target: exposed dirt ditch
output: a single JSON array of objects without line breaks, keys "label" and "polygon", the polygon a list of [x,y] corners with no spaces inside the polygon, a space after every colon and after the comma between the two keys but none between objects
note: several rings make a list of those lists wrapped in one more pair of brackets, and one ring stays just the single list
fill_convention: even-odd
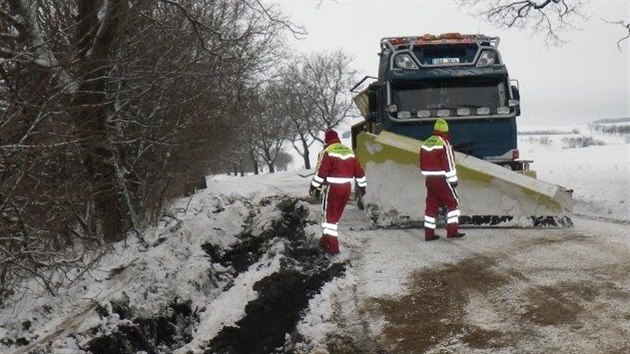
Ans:
[{"label": "exposed dirt ditch", "polygon": [[[220,264],[229,271],[229,278],[233,279],[261,259],[278,242],[284,243],[281,270],[256,282],[252,288],[258,292],[258,298],[246,305],[244,317],[233,326],[224,327],[209,344],[206,353],[239,353],[248,354],[278,352],[290,352],[293,344],[302,340],[295,328],[308,306],[309,301],[326,282],[343,275],[346,265],[342,263],[335,263],[318,249],[317,242],[305,234],[304,229],[307,223],[308,207],[296,199],[284,197],[271,197],[260,203],[276,203],[283,216],[256,237],[249,226],[237,238],[241,241],[225,250],[211,244],[203,244],[203,249],[210,257],[211,262]],[[128,319],[132,322],[119,326],[112,333],[94,338],[87,344],[86,349],[94,353],[135,353],[139,351],[150,353],[160,353],[169,352],[186,344],[192,339],[193,329],[200,319],[187,300],[177,299],[166,309],[152,318],[134,317],[133,311],[123,302],[111,303],[111,312],[101,306],[95,310],[102,316],[117,316],[122,319]],[[227,290],[229,282],[224,285]]]}]

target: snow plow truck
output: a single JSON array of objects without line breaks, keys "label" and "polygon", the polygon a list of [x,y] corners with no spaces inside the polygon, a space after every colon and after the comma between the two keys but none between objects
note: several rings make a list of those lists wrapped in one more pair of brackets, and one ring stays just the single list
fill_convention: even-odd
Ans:
[{"label": "snow plow truck", "polygon": [[[511,80],[498,50],[499,38],[476,34],[446,33],[448,34],[382,38],[378,77],[366,77],[353,88],[354,101],[365,120],[352,127],[352,142],[356,155],[364,167],[369,185],[367,194],[358,200],[359,207],[365,208],[368,214],[377,225],[384,227],[400,227],[421,225],[423,221],[425,193],[424,178],[419,172],[419,149],[423,140],[431,136],[436,119],[441,118],[447,120],[454,150],[459,183],[457,188],[461,213],[460,224],[523,227],[551,226],[568,227],[572,225],[572,191],[556,185],[537,180],[535,171],[529,169],[532,161],[520,159],[517,144],[516,117],[520,115],[520,98],[518,81]],[[373,79],[365,88],[368,79]]]}]

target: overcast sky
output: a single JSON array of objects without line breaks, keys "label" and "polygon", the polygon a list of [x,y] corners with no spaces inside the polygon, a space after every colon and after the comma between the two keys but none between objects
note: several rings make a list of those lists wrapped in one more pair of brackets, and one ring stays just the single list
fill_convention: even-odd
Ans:
[{"label": "overcast sky", "polygon": [[563,36],[569,43],[559,47],[546,46],[542,37],[532,35],[531,31],[498,29],[470,15],[470,9],[460,9],[454,0],[410,0],[406,1],[374,0],[370,1],[326,0],[319,6],[320,1],[283,0],[278,2],[281,11],[295,23],[303,25],[309,33],[305,39],[298,41],[292,39],[293,45],[301,52],[342,49],[354,56],[354,65],[360,76],[377,74],[379,44],[381,37],[421,35],[427,33],[439,34],[448,32],[479,33],[501,37],[499,49],[512,79],[520,80],[522,112],[519,125],[559,125],[580,124],[603,118],[630,117],[630,75],[629,64],[630,41],[626,40],[619,51],[615,43],[624,35],[622,26],[607,24],[600,19],[630,21],[630,0],[597,0],[585,7],[584,12],[590,15],[590,19],[578,24],[583,30],[568,32]]}]

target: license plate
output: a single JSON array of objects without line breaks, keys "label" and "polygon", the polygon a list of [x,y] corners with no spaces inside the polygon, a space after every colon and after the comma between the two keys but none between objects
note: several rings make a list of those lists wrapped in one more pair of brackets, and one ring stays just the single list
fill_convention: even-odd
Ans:
[{"label": "license plate", "polygon": [[433,64],[444,64],[459,63],[459,58],[433,58],[432,61]]}]

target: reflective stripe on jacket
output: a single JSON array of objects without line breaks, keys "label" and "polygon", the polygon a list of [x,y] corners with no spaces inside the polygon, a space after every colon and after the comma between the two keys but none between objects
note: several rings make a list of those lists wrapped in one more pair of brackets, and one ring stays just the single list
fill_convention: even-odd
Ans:
[{"label": "reflective stripe on jacket", "polygon": [[350,148],[340,143],[333,143],[325,148],[320,162],[315,175],[312,181],[312,185],[318,188],[325,182],[331,184],[349,183],[355,177],[358,186],[363,187],[367,185],[364,170],[360,165],[353,152]]},{"label": "reflective stripe on jacket", "polygon": [[437,134],[435,134],[423,142],[419,152],[421,174],[425,176],[444,176],[448,182],[453,183],[457,182],[457,175],[452,147],[447,139]]}]

